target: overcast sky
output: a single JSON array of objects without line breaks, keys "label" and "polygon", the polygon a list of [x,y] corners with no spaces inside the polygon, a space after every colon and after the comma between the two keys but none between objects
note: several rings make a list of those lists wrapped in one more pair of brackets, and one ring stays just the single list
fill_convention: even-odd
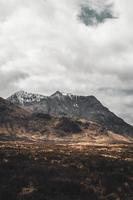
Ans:
[{"label": "overcast sky", "polygon": [[95,95],[104,105],[123,118],[128,122],[133,124],[133,35],[133,0],[127,0],[52,0],[0,0],[0,96],[7,97],[14,92],[21,90],[48,95],[57,90],[68,93],[72,93],[82,95]]}]

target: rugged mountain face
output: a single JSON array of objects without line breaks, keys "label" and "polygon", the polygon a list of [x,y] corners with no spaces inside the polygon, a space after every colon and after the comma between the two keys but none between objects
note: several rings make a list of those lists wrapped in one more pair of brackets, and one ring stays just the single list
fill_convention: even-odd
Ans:
[{"label": "rugged mountain face", "polygon": [[95,122],[103,126],[108,130],[110,130],[116,133],[123,134],[128,134],[133,135],[133,127],[125,122],[120,118],[110,111],[105,107],[93,96],[78,96],[70,94],[62,94],[62,93],[58,91],[56,92],[52,95],[48,97],[40,95],[31,94],[21,91],[23,92],[18,92],[8,98],[8,102],[9,101],[35,113],[41,113],[46,114],[57,117],[79,118],[84,118],[90,121]]},{"label": "rugged mountain face", "polygon": [[34,113],[27,111],[24,109],[8,101],[1,98],[0,99],[0,141],[2,138],[5,139],[27,138],[31,139],[33,137],[45,139],[57,138],[68,137],[72,137],[72,135],[77,135],[83,138],[87,135],[92,137],[93,136],[99,136],[103,134],[107,135],[108,134],[106,129],[100,125],[97,124],[86,120],[80,119],[75,119],[63,117],[57,118],[59,117],[53,117],[47,114],[39,113]]}]

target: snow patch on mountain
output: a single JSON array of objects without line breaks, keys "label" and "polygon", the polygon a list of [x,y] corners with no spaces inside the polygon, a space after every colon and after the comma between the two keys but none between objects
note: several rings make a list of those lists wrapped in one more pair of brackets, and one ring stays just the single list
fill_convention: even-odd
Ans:
[{"label": "snow patch on mountain", "polygon": [[23,105],[27,103],[38,102],[42,101],[41,100],[46,98],[45,96],[37,94],[30,93],[23,91],[19,91],[17,92],[8,98],[7,100],[11,101],[13,103],[17,103]]}]

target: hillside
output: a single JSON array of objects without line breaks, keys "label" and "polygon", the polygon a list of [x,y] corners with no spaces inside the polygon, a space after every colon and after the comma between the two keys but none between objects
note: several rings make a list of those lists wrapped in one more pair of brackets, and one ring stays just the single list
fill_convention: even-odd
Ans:
[{"label": "hillside", "polygon": [[64,94],[58,91],[56,92],[52,95],[47,97],[47,96],[33,94],[22,91],[21,91],[14,94],[8,98],[8,100],[16,105],[18,105],[25,109],[29,111],[29,110],[33,113],[38,113],[47,114],[51,116],[58,117],[79,118],[83,118],[90,121],[95,122],[103,126],[108,130],[119,134],[123,134],[132,136],[133,134],[133,127],[125,122],[125,121],[117,116],[113,113],[107,108],[102,105],[102,104],[96,97],[92,96],[80,96],[69,94]]}]

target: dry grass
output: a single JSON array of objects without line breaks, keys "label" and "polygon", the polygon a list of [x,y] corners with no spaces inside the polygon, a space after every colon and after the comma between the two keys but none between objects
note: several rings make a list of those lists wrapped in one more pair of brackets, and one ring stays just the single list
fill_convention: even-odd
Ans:
[{"label": "dry grass", "polygon": [[5,200],[76,200],[133,200],[133,145],[131,144],[94,144],[96,145],[75,143],[71,141],[65,141],[29,142],[16,141],[12,142],[0,142],[0,199]]}]

